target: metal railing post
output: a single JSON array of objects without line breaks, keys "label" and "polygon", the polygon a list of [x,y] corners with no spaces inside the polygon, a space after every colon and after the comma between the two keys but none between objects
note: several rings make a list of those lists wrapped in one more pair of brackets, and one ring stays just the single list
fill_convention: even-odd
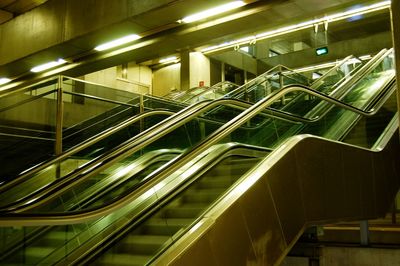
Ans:
[{"label": "metal railing post", "polygon": [[[278,74],[279,76],[279,80],[280,88],[278,89],[282,89],[284,85],[283,76],[283,70],[281,65],[280,65]],[[285,96],[283,95],[281,99],[281,104],[284,105],[285,105]]]},{"label": "metal railing post", "polygon": [[[144,98],[142,94],[140,94],[139,99],[139,112],[140,114],[144,112]],[[142,119],[140,119],[140,132],[144,131],[144,120]]]},{"label": "metal railing post", "polygon": [[62,81],[62,77],[61,74],[58,78],[57,85],[57,96],[56,117],[56,122],[55,143],[55,155],[59,155],[61,154],[63,149],[62,146],[62,140],[63,120],[63,98]]}]

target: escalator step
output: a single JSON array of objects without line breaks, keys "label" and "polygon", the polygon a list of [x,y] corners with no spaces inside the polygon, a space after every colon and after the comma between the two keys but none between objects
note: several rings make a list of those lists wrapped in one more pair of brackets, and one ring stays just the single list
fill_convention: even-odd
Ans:
[{"label": "escalator step", "polygon": [[99,260],[94,262],[92,265],[101,266],[141,266],[146,265],[146,264],[151,258],[151,256],[144,256],[125,254],[106,254]]},{"label": "escalator step", "polygon": [[226,175],[228,176],[216,176],[208,178],[204,178],[199,182],[196,185],[197,188],[201,188],[220,189],[224,189],[231,186],[231,185],[238,179],[231,175]]},{"label": "escalator step", "polygon": [[175,234],[176,232],[192,223],[194,219],[170,219],[154,218],[147,221],[145,225],[143,229],[142,229],[144,233],[158,235],[167,235],[169,236]]},{"label": "escalator step", "polygon": [[156,253],[163,244],[170,240],[170,236],[160,235],[130,235],[119,243],[117,249],[113,248],[114,252],[123,253],[137,254],[144,255],[150,255]]},{"label": "escalator step", "polygon": [[42,245],[55,246],[61,245],[68,242],[69,240],[74,238],[75,237],[75,233],[73,232],[55,231],[51,231],[37,243],[38,245]]},{"label": "escalator step", "polygon": [[23,251],[24,253],[24,265],[36,265],[39,261],[45,257],[47,257],[50,253],[54,251],[54,248],[50,247],[28,247]]},{"label": "escalator step", "polygon": [[167,218],[193,218],[198,216],[203,210],[207,208],[207,205],[193,204],[186,204],[184,205],[167,208],[164,212],[164,216]]},{"label": "escalator step", "polygon": [[181,200],[185,203],[194,204],[200,204],[205,205],[213,201],[222,194],[225,189],[201,189],[203,190],[196,189],[192,189],[191,188],[190,193],[186,193]]}]

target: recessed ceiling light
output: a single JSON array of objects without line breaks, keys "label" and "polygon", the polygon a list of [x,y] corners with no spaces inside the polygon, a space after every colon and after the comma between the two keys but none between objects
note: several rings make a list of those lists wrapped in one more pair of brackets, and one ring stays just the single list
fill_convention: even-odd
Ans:
[{"label": "recessed ceiling light", "polygon": [[194,22],[199,20],[213,16],[219,14],[238,8],[245,5],[245,1],[235,1],[219,6],[200,12],[186,17],[181,20],[181,22],[188,23]]},{"label": "recessed ceiling light", "polygon": [[0,85],[2,85],[10,82],[12,80],[8,78],[0,78]]},{"label": "recessed ceiling light", "polygon": [[102,51],[116,47],[133,41],[138,39],[141,38],[140,36],[135,34],[131,34],[115,40],[99,45],[94,48],[94,49],[98,51]]},{"label": "recessed ceiling light", "polygon": [[167,63],[175,61],[176,61],[179,59],[175,56],[170,56],[172,57],[163,58],[165,59],[161,59],[160,58],[159,63],[163,64],[161,63]]},{"label": "recessed ceiling light", "polygon": [[32,68],[31,71],[32,72],[41,72],[48,69],[61,65],[67,62],[63,59],[58,59],[57,61],[53,61],[43,64],[37,66]]}]

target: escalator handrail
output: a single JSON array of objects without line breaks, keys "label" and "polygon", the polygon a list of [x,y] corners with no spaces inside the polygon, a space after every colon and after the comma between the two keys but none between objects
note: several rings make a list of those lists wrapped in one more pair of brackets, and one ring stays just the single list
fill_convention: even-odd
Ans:
[{"label": "escalator handrail", "polygon": [[[159,182],[199,155],[211,146],[224,138],[229,134],[251,118],[260,113],[277,100],[289,92],[300,91],[308,93],[321,99],[361,115],[370,116],[377,112],[378,109],[366,111],[360,109],[344,103],[305,86],[296,86],[287,86],[256,103],[222,126],[201,142],[192,149],[186,152],[174,162],[174,164],[166,168],[155,177],[144,184],[133,193],[126,196],[106,206],[103,206],[93,210],[78,213],[60,214],[24,214],[6,213],[0,216],[0,225],[43,225],[44,223],[48,225],[55,225],[77,223],[81,223],[92,220],[111,213],[124,206],[141,196]],[[190,116],[185,113],[191,107],[183,110],[176,115],[166,119],[168,123],[162,123],[151,128],[147,131],[143,132],[143,136],[121,151],[112,152],[106,156],[107,160],[90,164],[80,170],[88,176],[92,176],[115,162],[128,156],[126,153],[131,153],[142,148],[155,139],[159,139],[166,134],[189,121],[205,108],[211,108],[218,103],[222,101],[228,101],[225,99],[221,99],[210,102],[205,101],[195,104],[197,112],[190,112]],[[57,196],[54,193],[49,200]],[[108,158],[111,154],[112,158]]]},{"label": "escalator handrail", "polygon": [[369,61],[363,66],[350,78],[342,82],[331,94],[335,97],[337,97],[338,92],[345,91],[346,91],[352,86],[362,79],[365,74],[371,71],[389,54],[391,50],[383,49],[378,53]]},{"label": "escalator handrail", "polygon": [[353,55],[349,55],[343,59],[333,67],[330,69],[325,73],[317,79],[313,81],[310,87],[314,88],[321,80],[323,80],[333,72],[337,70],[338,69],[349,60],[353,58],[354,57]]},{"label": "escalator handrail", "polygon": [[198,94],[194,95],[191,97],[183,101],[183,103],[187,103],[189,102],[193,99],[211,91],[214,90],[225,83],[227,84],[231,83],[230,84],[238,87],[240,86],[236,84],[228,81],[223,81],[219,82],[210,87],[203,91]]},{"label": "escalator handrail", "polygon": [[256,85],[257,85],[261,82],[264,82],[266,76],[274,72],[274,71],[278,71],[283,68],[284,68],[297,74],[302,75],[302,74],[296,72],[296,71],[289,68],[283,65],[281,65],[279,64],[268,70],[267,71],[248,82],[240,86],[234,90],[228,93],[223,97],[227,98],[234,97],[242,92],[246,90],[246,88]]},{"label": "escalator handrail", "polygon": [[41,164],[37,165],[32,168],[25,171],[17,178],[1,186],[0,187],[0,193],[8,189],[13,186],[17,185],[24,181],[31,176],[52,165],[58,163],[63,160],[74,154],[79,152],[119,131],[120,130],[133,124],[144,118],[155,115],[172,115],[176,113],[166,110],[152,110],[150,111],[146,111],[142,113],[128,119],[123,122],[100,133],[88,139],[83,143],[75,146],[68,150],[64,152],[60,155],[52,159]]},{"label": "escalator handrail", "polygon": [[[363,66],[350,78],[341,83],[335,90],[331,92],[332,96],[341,101],[346,95],[346,91],[347,93],[350,89],[350,88],[362,79],[366,73],[368,73],[375,69],[375,67],[385,59],[387,55],[389,55],[394,49],[383,49],[378,53],[369,61]],[[308,116],[315,117],[315,114],[319,112],[324,112],[324,111],[328,112],[331,108],[326,106],[326,102],[321,102],[309,112],[305,115]]]}]

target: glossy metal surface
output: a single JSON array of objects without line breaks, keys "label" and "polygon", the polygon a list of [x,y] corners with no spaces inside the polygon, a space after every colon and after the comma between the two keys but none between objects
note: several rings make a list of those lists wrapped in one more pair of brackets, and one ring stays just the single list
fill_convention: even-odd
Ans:
[{"label": "glossy metal surface", "polygon": [[[397,123],[395,123],[375,150],[369,150],[310,136],[297,136],[289,140],[269,156],[252,171],[247,174],[245,179],[222,201],[200,221],[198,227],[184,238],[180,240],[162,257],[153,264],[186,265],[198,260],[202,265],[229,265],[238,253],[237,259],[248,264],[275,265],[279,264],[307,226],[337,221],[367,219],[384,216],[396,193],[400,183],[400,146],[397,131]],[[239,236],[251,232],[238,242],[236,231]],[[243,223],[241,227],[232,224],[232,220]],[[229,253],[224,252],[225,246]]]}]

